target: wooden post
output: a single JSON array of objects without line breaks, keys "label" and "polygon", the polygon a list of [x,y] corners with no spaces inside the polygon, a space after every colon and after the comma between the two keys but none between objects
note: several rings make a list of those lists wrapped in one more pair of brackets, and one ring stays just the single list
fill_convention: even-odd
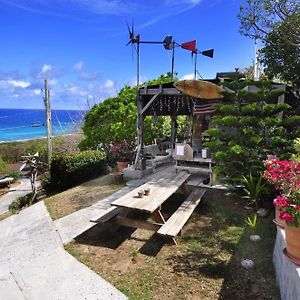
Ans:
[{"label": "wooden post", "polygon": [[202,142],[201,138],[202,136],[202,125],[203,117],[200,115],[194,115],[193,117],[193,121],[192,140],[192,146],[194,150],[200,150],[202,146]]},{"label": "wooden post", "polygon": [[177,116],[175,115],[171,115],[171,139],[172,149],[175,148],[176,131],[176,120]]},{"label": "wooden post", "polygon": [[50,98],[50,92],[48,89],[48,83],[46,78],[45,81],[45,95],[44,100],[46,112],[46,121],[47,139],[47,145],[48,163],[48,168],[50,169],[51,160],[52,156],[52,143],[51,139],[52,139],[51,115]]}]

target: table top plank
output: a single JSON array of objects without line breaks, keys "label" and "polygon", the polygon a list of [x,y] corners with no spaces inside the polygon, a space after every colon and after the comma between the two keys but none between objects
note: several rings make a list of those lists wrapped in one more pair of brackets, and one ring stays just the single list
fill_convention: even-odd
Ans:
[{"label": "table top plank", "polygon": [[[185,172],[181,172],[174,177],[175,174],[160,177],[159,179],[148,182],[132,191],[120,198],[111,203],[114,206],[120,207],[124,207],[146,211],[151,213],[155,210],[165,201],[187,180],[190,175]],[[150,188],[150,195],[142,198],[138,198],[137,195],[138,191],[146,188]]]},{"label": "table top plank", "polygon": [[161,176],[150,181],[138,187],[120,198],[112,202],[111,204],[115,206],[128,207],[134,206],[134,205],[139,203],[144,198],[139,198],[137,197],[138,193],[138,191],[143,190],[147,188],[150,188],[150,196],[146,197],[149,198],[154,190],[153,188],[157,186],[164,185],[162,184],[168,185],[169,183],[173,178],[169,176],[165,175],[166,176]]}]

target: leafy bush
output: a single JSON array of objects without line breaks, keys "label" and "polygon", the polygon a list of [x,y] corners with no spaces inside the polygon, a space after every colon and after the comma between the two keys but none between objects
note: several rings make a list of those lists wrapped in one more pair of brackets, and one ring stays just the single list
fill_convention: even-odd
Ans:
[{"label": "leafy bush", "polygon": [[32,198],[32,194],[30,193],[26,195],[18,198],[13,201],[9,206],[9,210],[13,213],[17,213],[24,207],[29,205]]},{"label": "leafy bush", "polygon": [[0,172],[1,172],[5,169],[6,165],[5,161],[3,160],[1,156],[0,157]]},{"label": "leafy bush", "polygon": [[61,154],[54,156],[51,163],[50,172],[50,177],[45,177],[43,186],[47,192],[54,191],[62,191],[93,178],[105,173],[107,169],[106,156],[105,152],[101,151],[92,150],[88,150],[77,153],[67,153]]},{"label": "leafy bush", "polygon": [[7,177],[13,177],[15,181],[16,180],[20,179],[20,172],[16,170],[12,171],[7,174]]}]

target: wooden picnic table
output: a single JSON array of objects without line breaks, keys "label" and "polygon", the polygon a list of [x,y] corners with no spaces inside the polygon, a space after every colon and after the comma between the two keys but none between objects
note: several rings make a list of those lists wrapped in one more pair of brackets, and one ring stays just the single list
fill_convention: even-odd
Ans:
[{"label": "wooden picnic table", "polygon": [[[148,182],[132,191],[120,198],[112,202],[111,205],[122,209],[121,210],[120,214],[112,219],[113,223],[129,227],[140,228],[157,232],[166,222],[161,212],[161,205],[174,193],[186,182],[190,174],[185,172],[181,172],[175,176],[164,176],[156,180]],[[149,213],[154,222],[151,222],[147,220],[139,220],[129,217],[128,214],[135,210]],[[149,195],[142,198],[138,198],[138,192],[146,189],[150,189]]]},{"label": "wooden picnic table", "polygon": [[[188,189],[184,186],[190,174],[184,171],[177,174],[172,173],[167,174],[163,174],[135,189],[111,203],[112,207],[105,215],[96,220],[91,220],[91,222],[101,223],[110,222],[119,225],[136,228],[140,228],[153,231],[165,236],[172,238],[173,242],[176,244],[174,237],[179,233],[200,201],[205,192],[205,189],[196,189],[190,193],[186,200],[183,203],[166,222],[161,212],[161,207],[164,202],[181,187],[185,187],[184,191],[188,192]],[[129,212],[136,211],[149,213],[151,218],[154,222],[147,220],[134,219]],[[148,196],[144,195],[141,199],[138,195],[138,191],[150,189],[150,193]]]}]

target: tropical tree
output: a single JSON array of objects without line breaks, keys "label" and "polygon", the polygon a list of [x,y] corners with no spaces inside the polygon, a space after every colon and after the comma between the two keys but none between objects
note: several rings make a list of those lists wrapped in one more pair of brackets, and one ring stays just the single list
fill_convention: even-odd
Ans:
[{"label": "tropical tree", "polygon": [[289,43],[300,47],[300,4],[299,0],[282,0],[278,1],[270,0],[247,0],[244,5],[241,5],[240,12],[238,16],[241,23],[240,32],[244,35],[251,37],[251,38],[264,40],[268,38],[268,34],[276,29],[280,24],[280,35]]},{"label": "tropical tree", "polygon": [[285,38],[281,33],[280,26],[267,35],[265,42],[265,46],[260,50],[260,59],[262,63],[266,66],[264,72],[269,78],[276,77],[288,83],[290,83],[296,87],[300,88],[300,47],[293,44],[287,42]]},{"label": "tropical tree", "polygon": [[[136,120],[137,116],[136,97],[136,86],[126,86],[120,90],[120,91],[116,97],[106,99],[101,103],[94,105],[90,111],[86,114],[83,129],[86,138],[80,143],[79,147],[82,149],[95,149],[100,145],[104,145],[113,142],[121,142],[125,140],[130,144],[134,144],[136,135]],[[153,122],[151,116],[146,117],[144,122],[145,130],[145,143],[152,143],[155,139],[159,139],[170,135],[170,118],[166,117],[158,117],[155,123]],[[162,75],[158,78],[144,83],[147,85],[152,85],[174,81],[169,72],[167,75]],[[184,118],[179,118],[180,124],[184,122]]]},{"label": "tropical tree", "polygon": [[[211,138],[204,144],[211,149],[219,166],[219,171],[228,178],[228,181],[235,183],[240,183],[242,178],[251,173],[254,177],[258,176],[263,167],[263,161],[268,153],[275,153],[282,158],[289,158],[291,154],[294,150],[293,145],[294,139],[299,133],[297,126],[300,120],[300,116],[290,116],[289,113],[290,106],[286,103],[278,103],[277,99],[283,92],[273,88],[270,82],[264,81],[255,82],[253,81],[237,81],[224,83],[229,91],[223,94],[230,101],[222,103],[217,106],[218,112],[212,119],[213,127],[207,130],[206,134]],[[249,85],[257,87],[257,92],[250,92],[245,89]],[[282,119],[278,114],[284,111],[284,116]]]},{"label": "tropical tree", "polygon": [[282,0],[278,1],[270,0],[247,0],[245,5],[241,7],[239,17],[241,23],[240,32],[244,35],[256,39],[260,39],[264,46],[261,51],[260,56],[260,60],[266,67],[265,72],[269,78],[276,77],[286,82],[290,83],[299,88],[300,86],[300,0]]}]

